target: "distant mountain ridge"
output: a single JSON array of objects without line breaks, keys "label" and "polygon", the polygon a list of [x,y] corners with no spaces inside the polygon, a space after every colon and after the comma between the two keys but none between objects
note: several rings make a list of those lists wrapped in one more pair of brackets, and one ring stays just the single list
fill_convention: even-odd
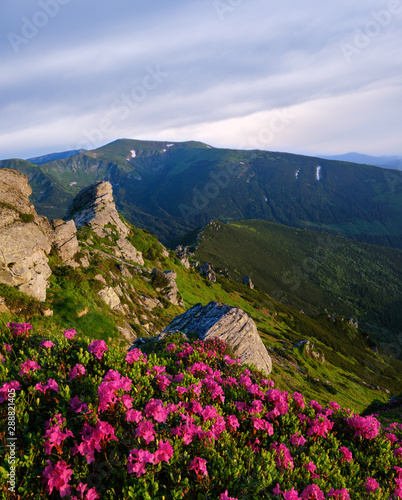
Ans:
[{"label": "distant mountain ridge", "polygon": [[82,188],[99,181],[108,181],[112,184],[117,207],[127,220],[138,227],[145,228],[155,234],[165,243],[205,225],[212,219],[226,220],[259,219],[295,227],[322,230],[376,244],[402,247],[402,178],[397,171],[388,171],[375,167],[278,152],[233,150],[215,148],[203,143],[193,141],[176,143],[165,141],[144,141],[121,139],[94,150],[39,165],[17,159],[0,161],[0,168],[11,168],[27,175],[33,190],[32,201],[39,213],[51,218],[63,217],[70,202]]},{"label": "distant mountain ridge", "polygon": [[27,159],[28,162],[33,163],[37,165],[41,165],[53,161],[62,159],[66,159],[81,153],[87,151],[83,149],[77,149],[79,150],[74,150],[52,153]]},{"label": "distant mountain ridge", "polygon": [[323,156],[320,155],[321,158],[340,161],[344,161],[361,164],[376,166],[383,168],[391,169],[402,170],[402,156],[383,156],[377,157],[353,152],[341,155]]}]

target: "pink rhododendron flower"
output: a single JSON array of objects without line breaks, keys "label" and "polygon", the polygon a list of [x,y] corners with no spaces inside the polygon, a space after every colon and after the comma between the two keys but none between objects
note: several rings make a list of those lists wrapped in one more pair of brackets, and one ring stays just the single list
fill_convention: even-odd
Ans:
[{"label": "pink rhododendron flower", "polygon": [[136,473],[136,476],[139,477],[146,473],[145,464],[148,463],[154,464],[154,455],[147,450],[139,449],[132,449],[128,458],[127,469],[129,474]]},{"label": "pink rhododendron flower", "polygon": [[236,416],[234,415],[229,415],[226,420],[227,422],[227,423],[232,430],[236,430],[240,425]]},{"label": "pink rhododendron flower", "polygon": [[311,423],[311,427],[308,429],[307,434],[309,436],[319,436],[326,437],[328,432],[333,429],[334,423],[334,422],[329,421],[326,416],[319,416]]},{"label": "pink rhododendron flower", "polygon": [[5,358],[0,354],[0,362],[3,362],[1,363],[5,362]]},{"label": "pink rhododendron flower", "polygon": [[147,358],[147,355],[137,348],[135,348],[130,350],[127,354],[125,359],[127,363],[131,365],[132,364],[137,361],[139,361],[146,362]]},{"label": "pink rhododendron flower", "polygon": [[317,413],[321,413],[322,409],[323,409],[321,405],[316,401],[315,400],[311,400],[309,403],[309,406],[313,408],[314,408]]},{"label": "pink rhododendron flower", "polygon": [[19,372],[17,373],[20,375],[29,374],[29,371],[41,370],[41,366],[35,361],[31,360],[28,359],[28,360],[22,363],[21,364],[21,368]]},{"label": "pink rhododendron flower", "polygon": [[136,437],[141,437],[145,440],[146,444],[148,444],[153,441],[155,440],[155,436],[156,434],[153,423],[151,421],[147,420],[142,420],[139,424],[136,430]]},{"label": "pink rhododendron flower", "polygon": [[44,477],[43,481],[46,485],[46,490],[50,495],[54,488],[59,492],[61,497],[67,496],[71,494],[71,487],[68,483],[73,473],[73,471],[67,467],[69,467],[65,461],[59,461],[55,465],[48,459],[47,465],[42,473]]},{"label": "pink rhododendron flower", "polygon": [[102,412],[108,409],[110,405],[115,403],[120,399],[117,394],[117,390],[127,391],[131,390],[132,383],[131,379],[126,377],[122,377],[118,371],[114,370],[109,370],[104,377],[102,383],[98,386],[99,404],[99,410]]},{"label": "pink rhododendron flower", "polygon": [[355,430],[355,437],[363,437],[367,439],[373,439],[378,435],[381,424],[376,418],[371,416],[365,417],[359,415],[355,415],[357,416],[345,418],[350,427]]},{"label": "pink rhododendron flower", "polygon": [[49,349],[54,346],[56,345],[51,341],[49,340],[45,340],[47,341],[42,341],[41,346],[46,348]]},{"label": "pink rhododendron flower", "polygon": [[373,478],[369,477],[366,482],[365,484],[367,493],[369,494],[371,492],[376,492],[377,490],[380,486],[378,482]]},{"label": "pink rhododendron flower", "polygon": [[189,470],[194,470],[198,476],[199,475],[202,474],[206,476],[208,475],[207,468],[206,469],[207,460],[203,459],[199,457],[195,457],[197,458],[194,458],[189,467]]},{"label": "pink rhododendron flower", "polygon": [[88,405],[80,400],[78,396],[76,396],[70,400],[70,406],[73,411],[75,411],[75,413],[86,412],[88,409]]},{"label": "pink rhododendron flower", "polygon": [[70,340],[74,338],[77,334],[76,330],[72,329],[66,330],[64,332],[64,337]]},{"label": "pink rhododendron flower", "polygon": [[68,375],[70,380],[71,380],[79,376],[80,375],[84,375],[86,372],[86,370],[84,366],[80,364],[76,364],[73,368],[69,370],[69,374]]},{"label": "pink rhododendron flower", "polygon": [[24,335],[28,338],[28,331],[32,329],[33,329],[32,325],[28,323],[20,323],[11,322],[7,323],[7,326],[15,336],[19,336]]},{"label": "pink rhododendron flower", "polygon": [[303,467],[308,471],[311,473],[315,472],[316,466],[314,463],[310,461],[308,464],[304,464]]},{"label": "pink rhododendron flower", "polygon": [[395,457],[399,457],[402,458],[402,447],[400,447],[396,449],[393,452],[393,453]]},{"label": "pink rhododendron flower", "polygon": [[284,500],[301,500],[301,499],[298,495],[298,491],[293,488],[295,487],[292,487],[292,489],[283,493]]},{"label": "pink rhododendron flower", "polygon": [[63,428],[66,423],[66,419],[60,416],[62,415],[60,413],[53,418],[46,422],[45,426],[47,429],[44,436],[45,440],[44,449],[46,454],[51,454],[53,447],[55,447],[57,451],[61,451],[61,445],[66,438],[70,437],[74,437],[72,432],[67,429],[63,433]]},{"label": "pink rhododendron flower", "polygon": [[140,411],[133,409],[129,409],[126,413],[126,421],[128,422],[132,422],[137,423],[141,421],[143,417],[141,411]]},{"label": "pink rhododendron flower", "polygon": [[279,444],[276,442],[271,444],[270,449],[274,451],[276,455],[275,460],[277,468],[289,468],[293,471],[294,465],[293,459],[288,448],[283,444]]},{"label": "pink rhododendron flower", "polygon": [[272,424],[263,419],[256,418],[252,417],[251,420],[253,423],[253,427],[257,430],[266,430],[268,435],[271,436],[273,435],[273,428]]},{"label": "pink rhododendron flower", "polygon": [[343,458],[348,462],[349,462],[354,459],[353,458],[352,452],[346,447],[342,447],[338,449],[342,454]]},{"label": "pink rhododendron flower", "polygon": [[[89,489],[86,494],[85,496],[85,500],[95,500],[99,498],[100,498],[96,491],[97,490],[93,487],[94,488]],[[83,483],[79,483],[77,487],[77,491],[80,492],[80,500],[84,500],[84,493],[88,485]],[[75,496],[70,500],[77,500],[79,499]]]},{"label": "pink rhododendron flower", "polygon": [[334,402],[331,401],[329,404],[330,408],[335,411],[337,411],[341,409],[341,407],[338,403]]},{"label": "pink rhododendron flower", "polygon": [[219,500],[239,500],[235,497],[230,497],[228,493],[228,490],[224,490],[226,491],[220,495]]},{"label": "pink rhododendron flower", "polygon": [[105,341],[101,340],[95,340],[90,343],[88,347],[88,352],[94,354],[95,358],[99,360],[101,360],[103,356],[104,353],[108,351],[107,345],[106,345]]},{"label": "pink rhododendron flower", "polygon": [[59,392],[59,387],[57,383],[54,379],[49,379],[45,384],[42,382],[37,383],[34,387],[35,390],[44,393],[48,390],[54,390],[55,392]]},{"label": "pink rhododendron flower", "polygon": [[394,435],[396,434],[388,433],[390,434],[386,434],[385,436],[391,443],[392,444],[393,444],[398,441],[398,438]]},{"label": "pink rhododendron flower", "polygon": [[9,392],[10,389],[17,390],[21,389],[20,383],[17,381],[10,381],[12,382],[7,382],[3,384],[3,385],[0,389],[0,403],[2,403],[7,400],[8,400]]},{"label": "pink rhododendron flower", "polygon": [[110,423],[98,420],[98,421],[94,427],[85,422],[81,431],[82,441],[79,445],[74,445],[72,452],[74,456],[78,451],[81,455],[86,457],[88,464],[95,461],[94,450],[101,451],[101,442],[105,443],[111,440],[119,441],[118,440],[114,433],[115,430]]},{"label": "pink rhododendron flower", "polygon": [[155,464],[158,464],[160,462],[164,461],[168,463],[171,457],[172,459],[174,452],[173,448],[168,440],[164,441],[160,441],[158,445],[158,448],[154,455],[155,459]]},{"label": "pink rhododendron flower", "polygon": [[4,347],[7,352],[11,352],[12,348],[12,346],[15,344],[9,345],[11,344],[4,343]]},{"label": "pink rhododendron flower", "polygon": [[145,406],[144,412],[147,417],[151,417],[157,422],[161,423],[166,422],[168,415],[167,409],[163,405],[163,401],[152,398]]},{"label": "pink rhododendron flower", "polygon": [[335,490],[332,487],[327,495],[328,498],[334,498],[338,500],[351,500],[347,489],[345,488]]},{"label": "pink rhododendron flower", "polygon": [[320,488],[317,485],[313,484],[308,486],[307,487],[301,494],[301,498],[304,500],[325,500],[325,498],[324,494]]},{"label": "pink rhododendron flower", "polygon": [[292,435],[289,439],[292,445],[297,446],[304,446],[305,442],[306,444],[306,440],[299,432],[297,433]]}]

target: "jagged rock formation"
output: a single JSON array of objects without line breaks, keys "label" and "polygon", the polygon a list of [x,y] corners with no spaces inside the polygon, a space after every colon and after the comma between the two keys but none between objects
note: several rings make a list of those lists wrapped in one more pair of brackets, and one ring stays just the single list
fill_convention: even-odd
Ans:
[{"label": "jagged rock formation", "polygon": [[314,350],[314,344],[309,341],[310,340],[305,339],[297,342],[294,344],[293,348],[298,349],[302,348],[305,354],[308,356],[312,357],[318,361],[325,363],[326,360],[324,354],[318,352]]},{"label": "jagged rock formation", "polygon": [[142,265],[144,264],[141,252],[137,251],[133,245],[126,239],[130,233],[130,229],[120,218],[115,205],[113,197],[112,185],[107,182],[98,182],[80,191],[69,206],[65,219],[69,220],[73,220],[78,228],[86,225],[91,227],[96,235],[101,238],[107,238],[113,235],[118,238],[113,244],[113,252],[115,256]]},{"label": "jagged rock formation", "polygon": [[186,269],[190,269],[190,263],[189,258],[187,252],[187,247],[184,247],[180,245],[176,249],[176,256],[180,261],[182,264]]},{"label": "jagged rock formation", "polygon": [[241,309],[222,304],[215,302],[211,302],[207,305],[197,304],[183,314],[176,317],[164,330],[160,336],[164,335],[171,330],[177,330],[184,333],[197,333],[201,340],[205,340],[211,338],[219,338],[225,342],[234,349],[236,355],[242,362],[254,364],[259,369],[268,374],[272,371],[272,361],[259,335],[254,321]]},{"label": "jagged rock formation", "polygon": [[48,220],[38,216],[33,206],[29,201],[29,197],[32,191],[26,176],[12,170],[0,169],[0,176],[0,282],[17,288],[21,291],[41,301],[46,301],[47,280],[51,273],[47,256],[51,249],[51,242],[43,227]]},{"label": "jagged rock formation", "polygon": [[166,277],[169,281],[168,290],[166,294],[165,293],[165,298],[175,305],[184,307],[184,303],[183,299],[179,297],[179,291],[176,282],[177,275],[175,271],[164,271],[164,273]]},{"label": "jagged rock formation", "polygon": [[243,279],[243,284],[247,285],[250,289],[254,289],[254,285],[250,277],[249,276],[245,276]]},{"label": "jagged rock formation", "polygon": [[210,264],[206,263],[205,263],[199,268],[200,274],[201,276],[205,276],[207,279],[208,280],[214,283],[216,282],[216,275],[212,268]]},{"label": "jagged rock formation", "polygon": [[70,220],[66,222],[60,219],[54,219],[51,223],[54,230],[53,237],[53,244],[58,251],[60,256],[65,264],[73,267],[77,267],[80,265],[73,260],[74,255],[80,250],[77,235],[76,226],[73,220]]}]

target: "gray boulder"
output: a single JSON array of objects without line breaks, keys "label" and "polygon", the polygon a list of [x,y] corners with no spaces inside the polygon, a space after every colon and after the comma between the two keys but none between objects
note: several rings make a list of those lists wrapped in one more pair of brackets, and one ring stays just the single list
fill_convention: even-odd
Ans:
[{"label": "gray boulder", "polygon": [[113,232],[118,237],[117,241],[111,245],[113,253],[116,257],[131,261],[140,265],[144,265],[144,261],[141,252],[137,251],[133,245],[126,239],[130,232],[130,227],[121,220],[116,208],[113,197],[113,192],[111,182],[98,182],[80,191],[69,206],[65,219],[74,221],[77,228],[84,226],[90,226],[98,237],[105,238],[110,238],[111,243],[113,241],[110,236]]},{"label": "gray boulder", "polygon": [[32,192],[27,177],[13,170],[0,169],[0,282],[17,288],[21,291],[41,301],[46,301],[47,280],[51,274],[47,256],[51,249],[51,242],[46,232],[41,228],[45,220],[38,216],[33,206],[29,201],[29,197]]},{"label": "gray boulder", "polygon": [[272,361],[258,333],[255,323],[244,311],[239,308],[233,307],[212,301],[204,307],[202,304],[197,304],[183,314],[176,317],[165,329],[161,334],[161,336],[172,330],[177,330],[183,333],[197,333],[201,340],[205,340],[211,338],[218,338],[227,343],[234,351],[236,355],[242,362],[253,364],[259,369],[270,375],[272,369]]}]

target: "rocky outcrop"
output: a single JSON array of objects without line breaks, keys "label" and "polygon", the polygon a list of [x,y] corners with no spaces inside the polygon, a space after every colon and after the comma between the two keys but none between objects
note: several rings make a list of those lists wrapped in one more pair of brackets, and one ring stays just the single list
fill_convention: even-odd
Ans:
[{"label": "rocky outcrop", "polygon": [[120,299],[114,288],[110,286],[107,286],[98,292],[98,294],[102,299],[110,308],[124,313],[124,310],[122,309]]},{"label": "rocky outcrop", "polygon": [[[142,253],[136,250],[134,246],[126,239],[130,232],[130,227],[121,220],[116,208],[113,197],[112,185],[108,182],[98,182],[80,191],[69,206],[65,219],[74,221],[77,228],[84,226],[90,226],[98,237],[103,238],[110,238],[113,253],[116,257],[133,262],[137,264],[144,265]],[[115,236],[116,242],[111,236]]]},{"label": "rocky outcrop", "polygon": [[305,339],[297,342],[294,344],[293,348],[302,350],[306,355],[315,359],[320,362],[325,363],[326,359],[325,360],[325,355],[314,350],[314,344],[309,341],[310,340]]},{"label": "rocky outcrop", "polygon": [[238,308],[214,302],[211,302],[207,305],[197,304],[183,314],[178,316],[166,327],[161,336],[172,330],[177,330],[183,333],[197,333],[201,340],[206,340],[210,338],[218,338],[225,342],[234,350],[235,354],[242,362],[253,364],[259,369],[270,375],[272,369],[272,361],[259,335],[254,321],[242,310]]},{"label": "rocky outcrop", "polygon": [[17,288],[21,291],[41,301],[46,301],[46,291],[48,284],[47,280],[51,274],[47,256],[51,249],[51,242],[48,236],[41,226],[44,222],[43,218],[39,217],[29,201],[29,197],[32,192],[27,177],[13,170],[1,169],[0,174],[0,282]]},{"label": "rocky outcrop", "polygon": [[189,258],[187,252],[187,247],[184,247],[180,245],[176,249],[176,256],[180,261],[182,264],[186,269],[190,269],[190,263]]},{"label": "rocky outcrop", "polygon": [[77,235],[76,226],[73,220],[70,220],[66,222],[60,219],[54,219],[51,223],[53,230],[53,245],[58,251],[60,256],[65,264],[73,267],[77,267],[80,265],[73,260],[76,253],[80,250]]},{"label": "rocky outcrop", "polygon": [[165,295],[165,298],[170,302],[175,305],[184,307],[184,303],[183,299],[179,295],[179,291],[176,283],[177,273],[174,271],[164,271],[164,274],[169,281],[168,290]]},{"label": "rocky outcrop", "polygon": [[208,281],[215,283],[216,281],[216,275],[214,271],[212,269],[211,265],[207,263],[205,263],[199,268],[200,274],[201,276],[205,276]]},{"label": "rocky outcrop", "polygon": [[243,284],[244,284],[250,288],[250,289],[254,289],[254,285],[250,277],[249,276],[245,276],[243,279]]}]

